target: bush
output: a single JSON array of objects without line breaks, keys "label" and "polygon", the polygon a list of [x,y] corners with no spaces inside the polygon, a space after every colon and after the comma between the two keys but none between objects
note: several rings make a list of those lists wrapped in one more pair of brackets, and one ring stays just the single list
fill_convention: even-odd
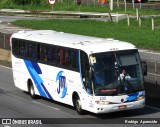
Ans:
[{"label": "bush", "polygon": [[19,5],[27,5],[31,3],[31,0],[13,0],[14,4]]},{"label": "bush", "polygon": [[32,0],[31,3],[31,5],[40,5],[41,4],[41,0]]}]

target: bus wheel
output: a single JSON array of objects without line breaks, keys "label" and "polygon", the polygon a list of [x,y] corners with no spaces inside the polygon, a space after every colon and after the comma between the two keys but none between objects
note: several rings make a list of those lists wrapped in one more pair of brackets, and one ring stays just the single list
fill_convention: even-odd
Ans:
[{"label": "bus wheel", "polygon": [[75,108],[78,113],[78,114],[82,115],[86,112],[82,109],[81,102],[81,101],[78,95],[77,95],[74,100],[74,106]]},{"label": "bus wheel", "polygon": [[29,92],[32,99],[36,99],[37,97],[35,94],[35,92],[33,84],[31,82],[31,85],[29,87]]}]

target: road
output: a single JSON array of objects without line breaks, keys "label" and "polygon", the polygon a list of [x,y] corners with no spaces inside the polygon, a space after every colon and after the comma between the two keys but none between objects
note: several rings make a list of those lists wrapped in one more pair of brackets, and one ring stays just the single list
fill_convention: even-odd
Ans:
[{"label": "road", "polygon": [[[132,119],[141,118],[150,118],[154,119],[160,117],[160,102],[147,98],[146,103],[146,107],[142,109],[137,110],[129,111],[118,112],[100,115],[96,115],[92,113],[88,112],[84,115],[78,115],[76,111],[72,107],[56,102],[42,98],[36,99],[37,100],[32,100],[28,94],[16,88],[14,85],[12,77],[12,69],[1,66],[0,67],[0,114],[0,118],[37,118],[35,119],[42,118],[71,118],[69,119],[72,123],[73,118],[79,118],[78,123],[82,122],[83,125],[76,124],[75,126],[85,126],[84,122],[85,123],[91,123],[87,125],[88,127],[93,126],[90,124],[95,124],[100,121],[106,123],[108,122],[111,123],[115,121],[118,121],[123,123],[125,119],[132,118]],[[64,123],[62,122],[68,123],[67,119],[58,119],[59,122]],[[4,126],[6,125],[0,125],[0,126],[5,127],[11,127],[14,125],[10,125]],[[59,124],[55,126],[64,126],[61,124]],[[56,119],[51,119],[52,123]],[[86,118],[85,122],[82,118]],[[100,126],[106,126],[106,124],[104,124]],[[118,126],[113,124],[112,124],[112,126]],[[128,125],[124,125],[122,126],[126,126]],[[45,125],[48,126],[50,125]]]},{"label": "road", "polygon": [[26,16],[28,17],[24,16],[0,16],[0,21],[3,22],[9,22],[17,20],[30,20],[35,19],[33,20],[46,19],[44,18],[36,17],[32,17]]}]

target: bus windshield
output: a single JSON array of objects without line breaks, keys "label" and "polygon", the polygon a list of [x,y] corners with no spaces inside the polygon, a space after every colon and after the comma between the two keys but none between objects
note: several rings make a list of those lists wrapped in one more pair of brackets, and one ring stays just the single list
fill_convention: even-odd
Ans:
[{"label": "bus windshield", "polygon": [[117,95],[128,94],[144,90],[143,81],[143,77],[141,68],[141,64],[139,55],[137,50],[130,50],[126,51],[122,51],[112,52],[92,54],[90,57],[91,65],[92,63],[93,76],[92,80],[94,92],[96,96],[97,95],[102,96],[102,95],[107,96]]}]

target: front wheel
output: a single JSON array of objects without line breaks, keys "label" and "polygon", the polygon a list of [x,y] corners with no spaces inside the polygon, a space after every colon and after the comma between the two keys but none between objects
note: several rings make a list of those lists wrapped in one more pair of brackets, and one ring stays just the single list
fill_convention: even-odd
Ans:
[{"label": "front wheel", "polygon": [[81,102],[81,101],[78,95],[77,95],[75,99],[74,100],[74,106],[76,110],[78,113],[78,114],[82,115],[86,112],[82,109]]}]

